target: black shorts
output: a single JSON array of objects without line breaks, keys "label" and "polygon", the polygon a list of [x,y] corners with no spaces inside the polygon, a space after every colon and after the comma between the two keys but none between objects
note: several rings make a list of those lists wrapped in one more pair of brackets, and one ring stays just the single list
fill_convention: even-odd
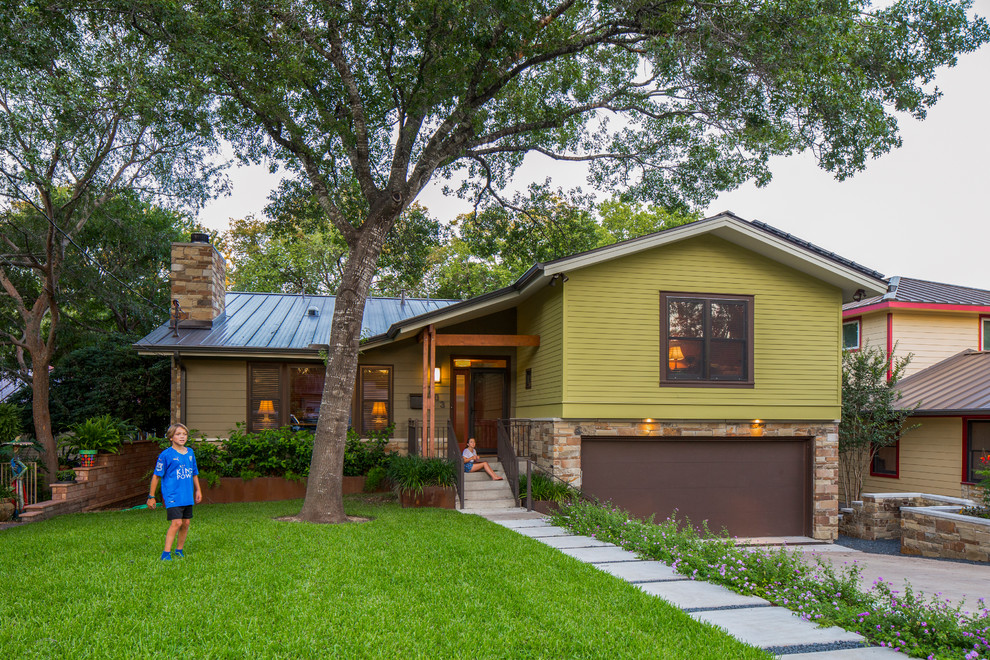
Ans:
[{"label": "black shorts", "polygon": [[167,520],[170,521],[178,519],[191,519],[193,516],[193,505],[171,507],[166,509],[167,516]]}]

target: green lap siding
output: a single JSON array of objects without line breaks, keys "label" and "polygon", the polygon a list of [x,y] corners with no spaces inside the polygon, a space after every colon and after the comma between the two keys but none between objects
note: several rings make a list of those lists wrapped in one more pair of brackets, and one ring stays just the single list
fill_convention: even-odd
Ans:
[{"label": "green lap siding", "polygon": [[[839,418],[841,294],[837,288],[716,237],[702,236],[570,272],[563,288],[562,326],[564,339],[561,417],[572,418],[746,419],[831,420]],[[665,318],[660,307],[660,292],[754,295],[754,388],[710,388],[660,386],[660,335]]]},{"label": "green lap siding", "polygon": [[[548,287],[520,305],[517,311],[518,334],[540,335],[540,347],[521,347],[517,349],[516,394],[516,417],[530,418],[557,417],[562,416],[563,372],[563,297],[562,287]],[[532,389],[525,389],[525,376],[527,368],[532,370]]]}]

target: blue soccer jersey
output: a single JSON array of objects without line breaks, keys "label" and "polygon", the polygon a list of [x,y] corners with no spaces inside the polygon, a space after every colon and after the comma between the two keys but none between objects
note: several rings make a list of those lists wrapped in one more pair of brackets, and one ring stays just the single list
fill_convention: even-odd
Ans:
[{"label": "blue soccer jersey", "polygon": [[193,476],[198,475],[198,470],[193,450],[188,448],[184,455],[170,446],[159,455],[154,472],[162,481],[162,493],[164,504],[166,508],[194,505],[194,491]]}]

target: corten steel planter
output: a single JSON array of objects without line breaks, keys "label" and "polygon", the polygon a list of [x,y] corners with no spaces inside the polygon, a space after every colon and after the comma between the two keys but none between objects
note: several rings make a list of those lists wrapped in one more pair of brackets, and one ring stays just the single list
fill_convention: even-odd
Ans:
[{"label": "corten steel planter", "polygon": [[426,486],[421,493],[399,491],[399,500],[403,508],[437,508],[454,509],[456,504],[456,493],[455,489],[436,486]]},{"label": "corten steel planter", "polygon": [[560,505],[557,501],[551,500],[535,500],[533,503],[533,510],[545,515],[553,513],[559,509]]},{"label": "corten steel planter", "polygon": [[304,498],[306,491],[306,481],[290,481],[280,477],[259,477],[245,481],[238,477],[220,478],[220,483],[215,487],[211,487],[203,483],[203,503],[225,503],[248,502],[275,501]]}]

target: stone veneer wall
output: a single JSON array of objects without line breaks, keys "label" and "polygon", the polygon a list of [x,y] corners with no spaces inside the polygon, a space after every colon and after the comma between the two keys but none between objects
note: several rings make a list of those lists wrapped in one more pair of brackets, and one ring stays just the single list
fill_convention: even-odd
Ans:
[{"label": "stone veneer wall", "polygon": [[990,519],[985,519],[955,514],[959,507],[937,506],[939,507],[905,508],[901,513],[901,550],[903,554],[968,560],[986,562],[990,561]]},{"label": "stone veneer wall", "polygon": [[21,519],[27,521],[35,521],[47,519],[57,515],[87,511],[134,502],[146,495],[150,484],[150,479],[147,475],[152,471],[156,459],[161,450],[156,442],[148,440],[122,445],[117,454],[97,454],[95,467],[89,468],[75,468],[76,478],[75,483],[55,483],[51,485],[53,499],[25,507],[25,512]]},{"label": "stone veneer wall", "polygon": [[[581,436],[610,437],[753,437],[750,422],[662,421],[647,423],[640,420],[568,420],[556,419],[552,420],[533,420],[539,429],[536,435],[540,438],[537,462],[540,467],[551,470],[555,476],[577,487],[581,486]],[[837,424],[830,422],[810,424],[804,423],[767,422],[761,437],[786,437],[809,438],[814,442],[814,483],[812,537],[823,540],[836,540],[838,533],[838,445]]]},{"label": "stone veneer wall", "polygon": [[173,243],[171,247],[171,263],[170,278],[172,299],[178,300],[182,311],[188,313],[188,321],[200,324],[209,324],[224,311],[226,287],[226,266],[223,258],[210,243]]},{"label": "stone veneer wall", "polygon": [[865,493],[862,501],[854,501],[852,507],[843,509],[839,528],[840,534],[867,540],[886,540],[902,538],[902,509],[909,507],[930,507],[949,503],[961,505],[971,504],[970,500],[964,500],[942,496],[919,493]]},{"label": "stone veneer wall", "polygon": [[963,483],[961,486],[961,497],[973,500],[978,502],[983,500],[983,490],[979,485]]}]

